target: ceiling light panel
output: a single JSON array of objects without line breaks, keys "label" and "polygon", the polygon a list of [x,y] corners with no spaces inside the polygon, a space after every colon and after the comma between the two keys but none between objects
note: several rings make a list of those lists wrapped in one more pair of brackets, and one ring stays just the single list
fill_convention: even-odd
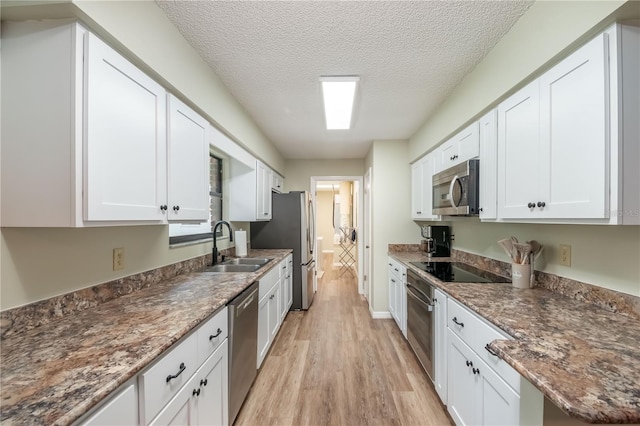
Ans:
[{"label": "ceiling light panel", "polygon": [[327,130],[343,130],[350,129],[351,125],[354,101],[359,77],[355,76],[326,76],[320,78],[322,85],[326,124]]}]

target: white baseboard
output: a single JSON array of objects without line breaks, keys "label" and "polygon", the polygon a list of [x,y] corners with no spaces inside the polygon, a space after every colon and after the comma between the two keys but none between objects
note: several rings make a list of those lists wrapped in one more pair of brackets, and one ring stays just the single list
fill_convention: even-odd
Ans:
[{"label": "white baseboard", "polygon": [[370,312],[372,319],[391,319],[392,317],[391,313],[388,311],[373,311],[370,307]]}]

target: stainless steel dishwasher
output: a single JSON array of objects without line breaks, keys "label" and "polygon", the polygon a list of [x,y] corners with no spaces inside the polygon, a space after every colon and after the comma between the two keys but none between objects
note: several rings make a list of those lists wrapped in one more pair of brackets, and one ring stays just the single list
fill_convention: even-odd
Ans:
[{"label": "stainless steel dishwasher", "polygon": [[233,424],[249,390],[257,374],[257,339],[258,317],[258,281],[253,284],[228,303],[229,329],[229,425]]}]

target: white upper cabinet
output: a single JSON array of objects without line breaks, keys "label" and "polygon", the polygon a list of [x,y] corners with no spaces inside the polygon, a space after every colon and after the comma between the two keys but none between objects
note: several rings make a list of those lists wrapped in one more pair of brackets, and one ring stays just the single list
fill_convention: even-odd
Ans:
[{"label": "white upper cabinet", "polygon": [[[165,224],[168,220],[187,221],[208,221],[208,123],[173,97],[167,109],[167,93],[165,89],[97,37],[78,24],[58,21],[3,22],[2,71],[2,226],[23,227],[74,227],[137,224]],[[46,68],[46,79],[40,72]]]},{"label": "white upper cabinet", "polygon": [[432,178],[434,173],[435,157],[434,153],[430,153],[411,165],[411,217],[415,220],[437,220],[441,217],[432,213]]},{"label": "white upper cabinet", "polygon": [[498,113],[498,211],[499,217],[519,217],[525,213],[529,213],[529,206],[539,198],[540,167],[539,120],[539,98],[538,81],[534,81],[499,105]]},{"label": "white upper cabinet", "polygon": [[478,122],[474,122],[435,150],[436,156],[435,166],[434,174],[439,172],[468,160],[479,156],[479,126]]},{"label": "white upper cabinet", "polygon": [[480,201],[479,216],[481,220],[495,220],[497,217],[497,172],[498,168],[497,157],[497,111],[493,109],[479,120],[480,154]]},{"label": "white upper cabinet", "polygon": [[167,216],[170,221],[209,221],[209,177],[210,173],[209,160],[209,133],[210,125],[206,120],[172,95],[168,96],[168,183],[168,207]]},{"label": "white upper cabinet", "polygon": [[87,32],[85,36],[85,52],[84,133],[85,221],[141,220],[163,220],[163,212],[160,208],[166,197],[166,94],[163,88],[94,35]]},{"label": "white upper cabinet", "polygon": [[234,221],[260,221],[271,220],[272,214],[272,205],[271,188],[273,171],[259,160],[253,160],[254,168],[243,162],[233,160],[230,166],[230,177],[229,186],[230,190],[229,201],[229,220]]},{"label": "white upper cabinet", "polygon": [[280,193],[284,191],[284,178],[280,175],[277,173],[273,172],[272,181],[271,187],[273,191]]},{"label": "white upper cabinet", "polygon": [[640,32],[637,28],[616,25],[586,44],[498,106],[498,218],[506,220],[616,224],[639,224],[640,192],[638,188],[640,159],[638,113],[638,83],[640,72],[638,64]]},{"label": "white upper cabinet", "polygon": [[607,116],[605,42],[605,35],[600,35],[541,76],[541,77],[500,105],[499,116],[500,217],[508,218],[604,218],[608,216],[605,206],[608,200],[606,171],[608,138],[606,132]]}]

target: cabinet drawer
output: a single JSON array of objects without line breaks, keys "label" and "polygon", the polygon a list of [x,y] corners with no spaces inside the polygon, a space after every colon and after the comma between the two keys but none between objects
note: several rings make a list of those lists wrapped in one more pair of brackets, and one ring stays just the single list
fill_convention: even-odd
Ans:
[{"label": "cabinet drawer", "polygon": [[228,308],[225,306],[224,308],[213,316],[202,325],[198,329],[196,333],[197,339],[197,361],[198,365],[202,364],[228,336]]},{"label": "cabinet drawer", "polygon": [[389,269],[389,273],[393,275],[397,278],[399,282],[404,283],[406,280],[406,268],[398,261],[392,258],[388,258]]},{"label": "cabinet drawer", "polygon": [[277,283],[280,276],[280,270],[279,265],[277,265],[267,272],[264,276],[259,279],[259,299],[261,299],[270,292],[273,287]]},{"label": "cabinet drawer", "polygon": [[[142,414],[141,418],[146,422],[154,418],[155,416],[192,376],[198,366],[197,361],[197,332],[192,334],[173,348],[150,368],[139,376],[139,384],[142,404],[141,409]],[[170,375],[178,377],[169,379]]]},{"label": "cabinet drawer", "polygon": [[287,260],[285,259],[279,263],[277,267],[279,271],[279,277],[281,277],[286,276],[287,266]]},{"label": "cabinet drawer", "polygon": [[487,344],[494,340],[511,340],[511,337],[495,328],[487,323],[475,314],[455,301],[449,298],[447,302],[447,311],[448,317],[447,324],[449,328],[465,342],[468,346],[506,382],[519,393],[520,383],[520,374],[516,371],[503,360],[498,357],[493,355],[485,348]]}]

